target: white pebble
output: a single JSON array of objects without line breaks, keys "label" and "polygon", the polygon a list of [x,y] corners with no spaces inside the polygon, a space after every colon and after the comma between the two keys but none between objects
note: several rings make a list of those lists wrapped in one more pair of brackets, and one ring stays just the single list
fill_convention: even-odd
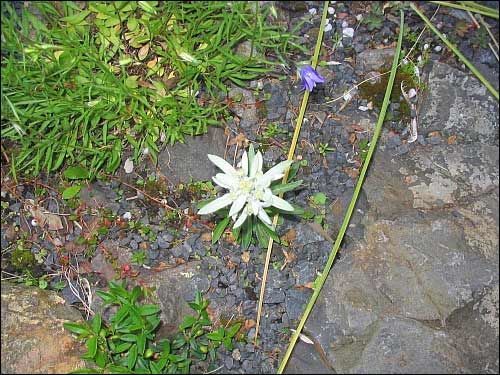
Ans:
[{"label": "white pebble", "polygon": [[324,32],[328,32],[332,30],[332,25],[328,23],[329,24],[326,24],[324,28]]},{"label": "white pebble", "polygon": [[416,90],[413,88],[411,88],[408,93],[408,96],[410,99],[416,96],[417,94]]},{"label": "white pebble", "polygon": [[326,24],[329,24],[330,23],[330,19],[328,17],[325,21]]},{"label": "white pebble", "polygon": [[335,13],[335,9],[332,7],[328,7],[327,12],[328,10],[328,14],[333,14]]},{"label": "white pebble", "polygon": [[127,158],[124,165],[124,169],[127,174],[132,173],[133,169],[134,171],[134,167],[133,160],[131,158]]},{"label": "white pebble", "polygon": [[38,221],[36,219],[32,219],[31,221],[31,225],[34,227],[38,226]]},{"label": "white pebble", "polygon": [[435,52],[440,52],[442,49],[443,48],[439,45],[437,45],[434,49]]},{"label": "white pebble", "polygon": [[342,28],[346,28],[350,25],[347,23],[347,21],[344,20],[342,23]]},{"label": "white pebble", "polygon": [[355,29],[347,27],[349,28],[344,28],[343,31],[343,37],[348,37],[353,38],[354,34],[354,30]]},{"label": "white pebble", "polygon": [[344,94],[343,97],[343,98],[346,102],[352,99],[352,95],[348,92]]},{"label": "white pebble", "polygon": [[311,8],[310,10],[309,8],[309,13],[312,15],[316,15],[317,13],[317,9],[315,8]]},{"label": "white pebble", "polygon": [[359,14],[355,16],[358,22],[359,22],[363,19],[363,15],[361,14]]},{"label": "white pebble", "polygon": [[145,147],[142,152],[143,155],[148,155],[149,153],[149,148],[147,147]]},{"label": "white pebble", "polygon": [[122,219],[130,220],[132,217],[131,213],[128,211],[125,213],[124,213],[122,217],[124,218]]},{"label": "white pebble", "polygon": [[425,43],[427,44],[424,44],[423,49],[425,50],[429,49],[429,44]]}]

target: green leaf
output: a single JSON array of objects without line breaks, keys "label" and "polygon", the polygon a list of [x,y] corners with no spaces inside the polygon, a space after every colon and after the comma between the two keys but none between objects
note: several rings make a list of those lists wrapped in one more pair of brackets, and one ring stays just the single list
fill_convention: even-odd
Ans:
[{"label": "green leaf", "polygon": [[129,88],[134,89],[138,87],[138,83],[137,82],[138,76],[136,75],[134,76],[129,76],[125,81],[125,85]]},{"label": "green leaf", "polygon": [[312,199],[313,203],[317,205],[325,205],[326,203],[327,198],[325,194],[321,192],[320,192],[313,194]]},{"label": "green leaf", "polygon": [[241,327],[241,323],[236,323],[238,324],[235,324],[228,329],[226,333],[226,337],[232,338],[234,337]]},{"label": "green leaf", "polygon": [[132,345],[133,344],[129,342],[125,342],[125,343],[118,344],[115,348],[113,352],[116,353],[121,353],[127,351]]},{"label": "green leaf", "polygon": [[137,342],[137,335],[131,334],[123,334],[125,335],[121,335],[120,338],[122,341],[131,342]]},{"label": "green leaf", "polygon": [[73,25],[76,25],[82,22],[90,13],[90,11],[88,10],[84,10],[79,13],[69,16],[61,18],[61,21],[67,22]]},{"label": "green leaf", "polygon": [[87,340],[86,344],[88,351],[87,355],[91,358],[94,358],[96,354],[97,350],[97,336],[93,336]]},{"label": "green leaf", "polygon": [[96,334],[98,335],[100,331],[102,322],[101,316],[100,314],[96,314],[93,319],[92,322],[92,331]]},{"label": "green leaf", "polygon": [[145,350],[146,344],[146,337],[144,333],[143,333],[138,336],[137,343],[138,354],[143,355]]},{"label": "green leaf", "polygon": [[81,189],[81,185],[72,185],[64,190],[62,194],[62,198],[65,199],[71,199],[78,195]]},{"label": "green leaf", "polygon": [[299,181],[296,181],[284,184],[280,184],[276,185],[271,188],[273,194],[277,195],[281,193],[283,193],[294,190],[300,186],[302,186],[301,185],[303,181],[301,180],[297,180]]},{"label": "green leaf", "polygon": [[132,370],[137,360],[137,354],[138,356],[137,350],[137,346],[135,343],[130,349],[128,355],[127,366],[129,370]]},{"label": "green leaf", "polygon": [[64,323],[63,326],[68,330],[72,332],[80,335],[83,334],[90,334],[91,331],[86,326],[82,324],[72,323]]},{"label": "green leaf", "polygon": [[251,242],[253,229],[252,226],[252,216],[248,217],[243,225],[242,242],[242,248],[246,250],[249,246]]},{"label": "green leaf", "polygon": [[211,340],[220,341],[224,338],[225,333],[224,328],[220,328],[213,332],[211,332],[206,334],[206,337]]},{"label": "green leaf", "polygon": [[82,167],[78,166],[74,166],[67,168],[63,173],[66,178],[71,179],[85,179],[89,178],[89,171],[86,169]]},{"label": "green leaf", "polygon": [[218,241],[229,223],[230,219],[229,217],[226,217],[218,223],[214,230],[212,234],[212,244],[214,244]]},{"label": "green leaf", "polygon": [[139,309],[139,313],[141,316],[145,316],[152,315],[157,313],[161,310],[157,305],[153,305],[152,304],[148,305],[145,305],[140,307]]},{"label": "green leaf", "polygon": [[182,330],[184,330],[191,327],[195,324],[197,320],[195,317],[191,316],[186,316],[183,321],[180,325],[179,328]]},{"label": "green leaf", "polygon": [[107,360],[106,354],[102,351],[103,350],[98,349],[95,358],[95,362],[100,368],[104,368],[106,364]]}]

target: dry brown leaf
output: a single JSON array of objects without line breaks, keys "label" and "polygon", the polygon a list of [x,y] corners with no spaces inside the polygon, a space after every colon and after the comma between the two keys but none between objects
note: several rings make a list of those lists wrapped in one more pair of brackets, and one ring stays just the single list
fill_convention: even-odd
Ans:
[{"label": "dry brown leaf", "polygon": [[246,319],[244,323],[244,329],[247,331],[254,327],[256,324],[255,320],[251,319]]},{"label": "dry brown leaf", "polygon": [[209,232],[205,232],[201,234],[201,237],[202,241],[206,242],[210,242],[212,238],[212,234]]},{"label": "dry brown leaf", "polygon": [[308,282],[305,284],[303,286],[309,289],[310,289],[314,290],[314,282],[312,281],[310,282]]},{"label": "dry brown leaf", "polygon": [[357,178],[359,175],[359,169],[352,168],[348,167],[346,167],[345,169],[344,167],[344,172],[348,175],[353,179],[357,179]]},{"label": "dry brown leaf", "polygon": [[350,144],[354,144],[357,138],[356,137],[356,133],[351,133],[349,137],[349,142]]},{"label": "dry brown leaf", "polygon": [[297,258],[295,254],[291,251],[289,252],[283,249],[282,250],[282,251],[285,257],[285,261],[286,263],[290,263],[296,260]]},{"label": "dry brown leaf", "polygon": [[138,52],[138,57],[140,61],[144,60],[147,56],[149,52],[149,44],[146,44],[140,48]]},{"label": "dry brown leaf", "polygon": [[452,144],[456,144],[457,140],[457,135],[452,135],[448,137],[447,142],[450,146]]},{"label": "dry brown leaf", "polygon": [[239,134],[229,140],[228,144],[229,146],[234,145],[238,145],[238,147],[245,147],[245,149],[249,142],[247,138],[244,133],[239,133]]},{"label": "dry brown leaf", "polygon": [[241,256],[241,258],[244,263],[248,263],[250,260],[250,252],[248,251],[244,251]]},{"label": "dry brown leaf", "polygon": [[292,228],[284,234],[281,238],[283,240],[288,243],[293,243],[296,239],[296,233],[295,229]]},{"label": "dry brown leaf", "polygon": [[39,226],[43,229],[46,225],[49,230],[60,230],[64,228],[62,224],[61,218],[57,215],[49,212],[46,212],[44,208],[39,206],[35,204],[33,200],[26,200],[30,202],[26,206],[33,218],[37,221]]},{"label": "dry brown leaf", "polygon": [[157,57],[154,58],[147,63],[146,66],[150,69],[151,69],[156,65],[158,61]]}]

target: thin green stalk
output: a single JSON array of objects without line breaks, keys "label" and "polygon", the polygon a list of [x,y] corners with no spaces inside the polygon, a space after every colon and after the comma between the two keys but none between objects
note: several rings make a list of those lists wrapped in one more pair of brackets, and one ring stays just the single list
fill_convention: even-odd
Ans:
[{"label": "thin green stalk", "polygon": [[315,283],[314,292],[308,303],[297,328],[292,337],[286,352],[278,370],[278,374],[281,374],[284,370],[298,338],[311,312],[330,271],[348,226],[358,198],[367,170],[376,147],[377,141],[381,132],[382,126],[389,103],[393,85],[396,74],[402,44],[404,21],[404,14],[401,10],[400,27],[398,41],[392,65],[391,72],[385,94],[382,106],[366,158],[360,173],[354,192],[353,196],[349,205],[339,232],[323,271]]},{"label": "thin green stalk", "polygon": [[467,6],[464,4],[460,4],[444,1],[430,1],[430,2],[435,4],[449,7],[464,10],[468,10],[472,12],[478,13],[492,18],[499,19],[499,13],[497,10],[483,6],[479,6],[477,5],[473,6],[469,5]]},{"label": "thin green stalk", "polygon": [[457,56],[472,72],[485,86],[492,94],[499,101],[499,96],[498,92],[464,55],[435,27],[429,20],[418,8],[414,3],[410,3],[411,8],[416,12],[429,27]]},{"label": "thin green stalk", "polygon": [[[269,239],[264,268],[260,293],[257,312],[257,317],[255,331],[254,345],[257,344],[261,316],[268,271],[273,244],[273,240],[271,236]],[[309,96],[309,91],[305,90],[298,117],[292,140],[287,159],[291,161],[293,158],[301,127],[303,122]],[[314,53],[311,64],[312,68],[316,68],[319,56],[326,21],[328,6],[328,1],[325,1],[320,28],[317,39]],[[277,224],[279,215],[277,213],[273,219],[273,229],[275,229]],[[287,182],[289,170],[286,170],[282,180],[283,184]],[[278,195],[282,197],[283,193]]]}]

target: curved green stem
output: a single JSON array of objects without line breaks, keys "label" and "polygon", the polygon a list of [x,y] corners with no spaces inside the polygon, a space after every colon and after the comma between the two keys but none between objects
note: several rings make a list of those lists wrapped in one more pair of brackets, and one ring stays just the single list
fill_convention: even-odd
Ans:
[{"label": "curved green stem", "polygon": [[298,338],[311,312],[323,286],[339,249],[348,226],[369,165],[371,159],[376,147],[377,141],[381,132],[382,126],[389,103],[393,85],[397,69],[402,42],[404,21],[404,14],[401,10],[400,28],[398,41],[392,65],[391,71],[382,106],[366,158],[362,168],[351,200],[346,213],[341,227],[326,264],[321,275],[315,283],[314,291],[308,303],[296,330],[292,336],[290,343],[278,370],[278,374],[281,374],[284,370]]},{"label": "curved green stem", "polygon": [[430,21],[418,8],[414,3],[410,3],[411,8],[418,14],[427,25],[457,56],[472,72],[484,85],[491,93],[499,101],[499,93],[465,56],[435,27]]},{"label": "curved green stem", "polygon": [[[270,236],[269,240],[264,268],[260,293],[258,304],[256,325],[254,343],[256,346],[259,331],[263,302],[268,271],[273,244],[273,240]],[[309,91],[305,90],[299,113],[290,148],[288,155],[287,160],[293,160],[294,154],[305,113],[309,96]],[[322,39],[326,22],[328,6],[328,1],[325,1],[320,28],[317,39],[314,54],[312,59],[311,66],[315,69],[317,64],[321,47]],[[276,228],[279,215],[276,214],[273,219],[273,229]],[[282,183],[286,183],[288,178],[289,170],[288,169],[282,179]],[[278,195],[282,197],[283,193]]]}]

